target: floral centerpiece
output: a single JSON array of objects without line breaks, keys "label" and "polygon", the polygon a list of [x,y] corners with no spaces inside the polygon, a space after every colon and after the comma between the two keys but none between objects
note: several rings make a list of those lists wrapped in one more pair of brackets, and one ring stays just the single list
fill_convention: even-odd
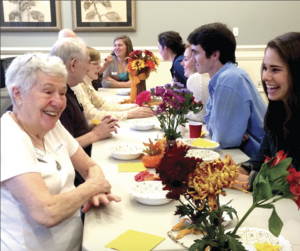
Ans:
[{"label": "floral centerpiece", "polygon": [[[133,103],[136,99],[137,93],[138,95],[141,91],[146,90],[145,80],[149,77],[151,71],[156,71],[158,66],[159,66],[159,61],[157,57],[150,51],[146,50],[144,52],[140,50],[134,50],[136,51],[132,51],[129,55],[127,67],[128,73],[129,71],[129,76],[132,81],[130,98]],[[140,89],[139,87],[137,91],[137,85],[140,84]],[[144,82],[141,85],[140,82]]]},{"label": "floral centerpiece", "polygon": [[[167,142],[174,141],[178,138],[182,136],[180,132],[177,132],[177,127],[180,125],[185,126],[183,125],[189,121],[183,116],[190,111],[193,111],[193,113],[197,113],[201,111],[203,107],[202,102],[195,102],[194,100],[193,93],[187,89],[183,88],[183,85],[176,82],[172,84],[167,84],[164,86],[159,86],[155,88],[150,88],[151,92],[147,91],[144,91],[138,95],[136,99],[136,103],[140,106],[144,104],[148,104],[151,109],[153,110],[154,114],[158,119],[161,127],[165,134]],[[152,99],[156,98],[162,99],[162,103],[158,105],[157,109],[153,109],[150,105],[151,97]]]},{"label": "floral centerpiece", "polygon": [[[251,212],[256,208],[272,209],[272,213],[269,220],[269,231],[276,236],[280,234],[283,224],[275,209],[274,203],[282,199],[293,199],[300,209],[300,173],[290,166],[291,158],[287,158],[281,150],[274,158],[267,158],[256,178],[254,183],[253,194],[253,204],[231,232],[226,232],[222,223],[222,216],[225,211],[232,219],[234,214],[238,219],[236,210],[228,205],[220,205],[219,195],[227,196],[224,188],[233,188],[237,184],[241,185],[240,190],[244,191],[245,185],[237,181],[239,167],[233,161],[229,155],[225,157],[224,162],[220,159],[210,162],[204,162],[200,159],[185,157],[189,148],[186,146],[175,147],[168,152],[166,152],[156,170],[165,187],[164,189],[169,191],[167,194],[167,198],[178,200],[182,203],[177,208],[175,215],[188,216],[193,223],[189,226],[183,226],[183,222],[178,224],[174,229],[181,230],[187,233],[193,232],[203,234],[202,239],[197,239],[193,245],[188,249],[191,251],[197,251],[212,250],[234,250],[245,251],[245,249],[236,233],[238,229]],[[185,198],[185,202],[181,199]]]}]

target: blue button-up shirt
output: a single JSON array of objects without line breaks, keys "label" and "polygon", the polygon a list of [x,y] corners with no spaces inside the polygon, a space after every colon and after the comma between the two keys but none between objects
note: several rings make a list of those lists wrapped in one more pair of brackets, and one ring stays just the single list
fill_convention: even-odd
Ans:
[{"label": "blue button-up shirt", "polygon": [[240,147],[242,143],[242,139],[245,132],[250,138],[242,149],[250,158],[252,156],[258,151],[260,143],[264,135],[263,124],[263,120],[267,107],[261,96],[246,71],[236,66],[236,64],[230,63],[226,63],[211,79],[209,83],[209,91],[210,97],[206,105],[207,116],[203,117],[206,123],[206,127],[210,134],[213,140],[219,142],[221,148],[229,148]]}]

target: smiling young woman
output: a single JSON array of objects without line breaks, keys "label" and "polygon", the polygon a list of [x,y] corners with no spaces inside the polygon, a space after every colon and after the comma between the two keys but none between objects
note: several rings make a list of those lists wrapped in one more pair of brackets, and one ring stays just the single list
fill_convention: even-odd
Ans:
[{"label": "smiling young woman", "polygon": [[265,159],[265,155],[274,157],[279,150],[283,150],[287,155],[287,157],[293,157],[292,165],[298,172],[300,169],[300,122],[299,118],[300,110],[300,32],[291,32],[282,35],[270,41],[267,45],[262,67],[262,81],[265,92],[269,100],[269,105],[264,120],[264,126],[265,134],[258,153],[253,158],[246,162],[242,163],[242,168],[240,168],[240,178],[241,182],[245,178],[249,178],[249,184],[251,185]]},{"label": "smiling young woman", "polygon": [[119,35],[114,40],[114,49],[112,53],[113,61],[108,68],[104,71],[103,75],[102,86],[105,88],[118,88],[131,87],[131,80],[129,80],[129,76],[127,70],[127,66],[128,60],[126,59],[133,50],[132,42],[128,36],[124,35]]}]

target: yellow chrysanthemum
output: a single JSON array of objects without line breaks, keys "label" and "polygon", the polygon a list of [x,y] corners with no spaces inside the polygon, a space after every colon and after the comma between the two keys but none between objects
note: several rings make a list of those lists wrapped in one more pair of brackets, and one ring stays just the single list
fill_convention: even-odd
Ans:
[{"label": "yellow chrysanthemum", "polygon": [[232,159],[228,154],[223,162],[220,158],[212,162],[206,162],[197,165],[195,172],[189,176],[189,189],[187,192],[192,196],[194,200],[199,200],[203,202],[202,207],[198,210],[202,210],[204,206],[206,198],[210,207],[210,211],[217,209],[216,196],[220,194],[224,196],[226,195],[222,190],[222,188],[230,188],[234,186],[237,182],[236,180],[238,176],[239,172],[239,166],[236,166]]},{"label": "yellow chrysanthemum", "polygon": [[143,60],[137,59],[138,60],[134,60],[131,64],[131,68],[134,70],[138,70],[137,71],[142,69],[145,68],[145,62]]}]

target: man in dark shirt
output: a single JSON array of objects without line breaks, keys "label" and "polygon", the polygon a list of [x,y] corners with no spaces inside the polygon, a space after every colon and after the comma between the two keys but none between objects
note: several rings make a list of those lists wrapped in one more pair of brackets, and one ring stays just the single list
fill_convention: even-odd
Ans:
[{"label": "man in dark shirt", "polygon": [[[69,132],[79,143],[88,155],[91,156],[91,149],[93,143],[106,138],[112,137],[111,131],[117,133],[116,125],[117,126],[116,120],[109,117],[105,117],[98,126],[97,124],[91,131],[84,116],[82,107],[78,102],[76,96],[70,87],[73,87],[82,82],[89,66],[89,55],[86,46],[80,38],[62,38],[55,43],[50,52],[50,56],[57,56],[62,59],[68,71],[67,84],[68,89],[66,94],[67,102],[66,108],[61,115],[60,120],[61,122]],[[75,185],[77,186],[85,181],[76,171]]]}]

